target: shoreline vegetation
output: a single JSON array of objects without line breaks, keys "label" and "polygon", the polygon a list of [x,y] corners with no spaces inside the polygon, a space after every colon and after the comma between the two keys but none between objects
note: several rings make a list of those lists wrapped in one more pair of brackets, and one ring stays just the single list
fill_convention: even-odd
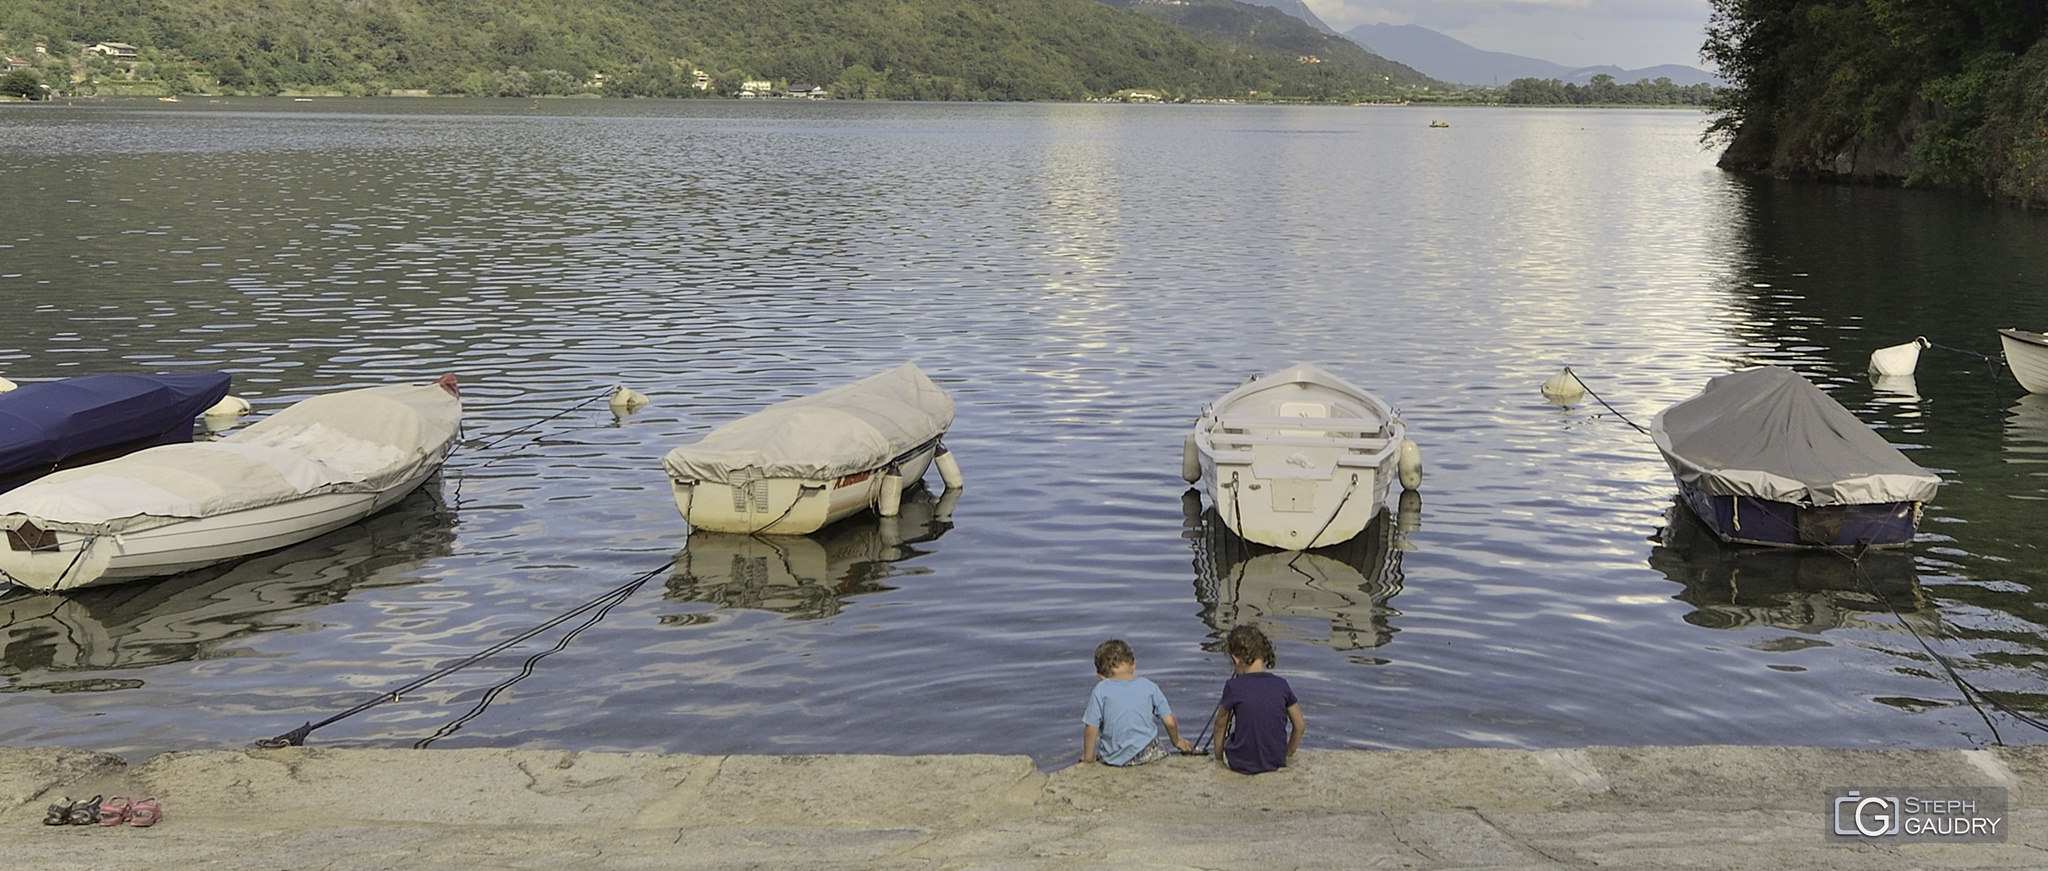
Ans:
[{"label": "shoreline vegetation", "polygon": [[2027,207],[2048,207],[2048,26],[2048,0],[1715,0],[1703,53],[1732,83],[1716,106],[1709,139],[1727,146],[1719,164],[1725,169],[1807,179],[1964,190]]},{"label": "shoreline vegetation", "polygon": [[233,10],[205,0],[152,0],[122,12],[23,0],[0,0],[0,99],[216,96],[352,97],[389,96],[825,99],[940,101],[1061,101],[1529,105],[1706,105],[1714,98],[1711,86],[1678,86],[1666,79],[1625,83],[1603,75],[1584,85],[1530,78],[1493,88],[1464,88],[1437,81],[1280,12],[1221,0],[1024,0],[996,5],[967,0],[607,0],[566,8],[531,0],[361,0],[345,10],[317,0],[281,0]]}]

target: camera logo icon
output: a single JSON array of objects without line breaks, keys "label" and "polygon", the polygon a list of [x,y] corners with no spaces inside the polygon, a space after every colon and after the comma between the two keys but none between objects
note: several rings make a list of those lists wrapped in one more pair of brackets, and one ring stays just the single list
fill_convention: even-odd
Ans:
[{"label": "camera logo icon", "polygon": [[1878,837],[1900,834],[1903,814],[1902,801],[1898,797],[1861,796],[1858,791],[1853,790],[1834,800],[1833,832],[1838,835],[1851,836]]}]

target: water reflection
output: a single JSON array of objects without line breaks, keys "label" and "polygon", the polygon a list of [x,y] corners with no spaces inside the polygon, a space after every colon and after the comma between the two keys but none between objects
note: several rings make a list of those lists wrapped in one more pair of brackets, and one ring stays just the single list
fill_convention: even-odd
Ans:
[{"label": "water reflection", "polygon": [[21,592],[0,598],[0,673],[10,677],[6,691],[79,689],[71,684],[24,684],[22,676],[46,672],[137,668],[230,655],[219,650],[226,643],[248,635],[317,625],[292,614],[339,602],[360,587],[413,584],[412,570],[428,559],[449,553],[454,537],[454,514],[443,504],[438,476],[385,512],[314,539],[228,565],[211,567],[164,579],[92,588],[61,595]]},{"label": "water reflection", "polygon": [[[1213,510],[1203,511],[1199,492],[1191,489],[1183,495],[1184,529],[1195,550],[1196,597],[1202,605],[1201,618],[1218,637],[1240,623],[1255,621],[1277,638],[1291,637],[1342,651],[1378,649],[1391,641],[1395,631],[1389,619],[1399,614],[1389,603],[1403,588],[1401,534],[1405,525],[1395,518],[1420,514],[1419,493],[1404,492],[1402,512],[1382,512],[1357,536],[1343,544],[1311,551],[1284,551],[1248,542],[1231,532]],[[1303,624],[1327,624],[1327,633],[1318,625],[1313,633],[1298,630]]]},{"label": "water reflection", "polygon": [[1911,553],[1898,550],[1869,550],[1853,559],[1848,554],[1820,550],[1741,546],[1724,543],[1680,503],[1667,510],[1667,523],[1647,562],[1685,590],[1674,597],[1694,607],[1684,621],[1704,628],[1725,629],[1766,626],[1812,634],[1853,625],[1869,627],[1878,616],[1888,625],[1892,609],[1908,617],[1931,607],[1920,587]]},{"label": "water reflection", "polygon": [[[2004,425],[2003,456],[2005,462],[2011,464],[2048,464],[2048,395],[2030,393],[2022,396],[2008,409]],[[2048,482],[2036,481],[2037,486],[2032,494],[2021,498],[2042,498],[2042,489],[2048,489]],[[2048,476],[2048,468],[2022,474],[2036,477]]]},{"label": "water reflection", "polygon": [[[951,513],[959,492],[956,488],[935,496],[928,487],[919,487],[903,495],[899,517],[889,518],[864,513],[809,535],[754,535],[692,531],[666,586],[665,597],[669,601],[710,603],[718,607],[767,610],[807,621],[838,615],[847,597],[892,590],[885,580],[908,572],[895,565],[929,552],[913,545],[935,540],[952,528]],[[702,613],[661,616],[662,623],[679,625],[705,622]]]}]

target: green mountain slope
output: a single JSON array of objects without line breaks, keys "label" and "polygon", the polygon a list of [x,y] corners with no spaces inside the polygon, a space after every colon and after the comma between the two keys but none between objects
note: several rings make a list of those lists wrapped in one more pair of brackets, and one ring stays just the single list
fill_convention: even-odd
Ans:
[{"label": "green mountain slope", "polygon": [[[1398,85],[1426,81],[1407,68],[1350,56],[1337,63],[1307,63],[1293,46],[1222,42],[1155,19],[1090,0],[596,0],[577,4],[521,0],[135,0],[118,4],[50,3],[45,0],[0,0],[0,51],[33,62],[30,72],[58,91],[71,93],[168,92],[381,94],[397,90],[463,95],[727,96],[751,81],[828,86],[834,96],[872,99],[1079,100],[1141,88],[1171,99],[1265,96],[1362,100],[1387,95]],[[88,50],[105,41],[135,46],[134,58],[103,57]]]}]

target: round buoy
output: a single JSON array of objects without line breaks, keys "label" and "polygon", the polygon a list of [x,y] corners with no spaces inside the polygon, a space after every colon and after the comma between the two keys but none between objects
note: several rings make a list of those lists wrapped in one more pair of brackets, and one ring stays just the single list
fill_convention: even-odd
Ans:
[{"label": "round buoy", "polygon": [[1584,388],[1570,368],[1565,367],[1542,384],[1540,388],[1543,396],[1552,403],[1561,406],[1568,407],[1581,401],[1585,394]]},{"label": "round buoy", "polygon": [[620,385],[610,396],[607,403],[616,416],[624,416],[635,412],[648,405],[651,400],[642,393]]},{"label": "round buoy", "polygon": [[1201,464],[1195,436],[1191,431],[1184,439],[1182,476],[1185,483],[1193,484],[1201,479]]},{"label": "round buoy", "polygon": [[956,490],[964,486],[964,479],[958,464],[950,450],[943,445],[939,445],[934,461],[937,467],[944,485],[948,491]]},{"label": "round buoy", "polygon": [[876,508],[878,514],[883,517],[894,517],[899,513],[904,482],[902,474],[898,468],[891,466],[882,477]]},{"label": "round buoy", "polygon": [[1422,480],[1422,461],[1418,447],[1413,440],[1404,439],[1397,452],[1397,464],[1399,479],[1404,491],[1418,491]]}]

